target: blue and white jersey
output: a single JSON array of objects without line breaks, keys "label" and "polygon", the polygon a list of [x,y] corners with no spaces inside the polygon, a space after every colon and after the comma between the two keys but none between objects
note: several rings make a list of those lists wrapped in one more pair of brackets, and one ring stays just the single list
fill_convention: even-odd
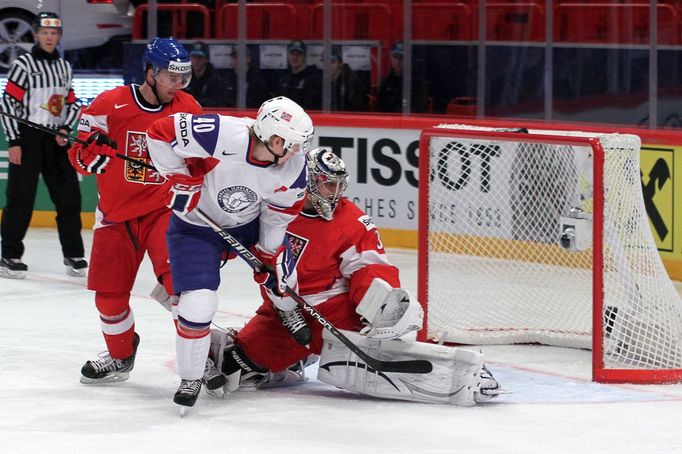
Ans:
[{"label": "blue and white jersey", "polygon": [[[218,224],[225,228],[241,226],[260,216],[260,232],[259,245],[267,252],[272,253],[281,245],[287,226],[299,213],[303,205],[307,181],[307,173],[304,155],[294,155],[281,165],[257,160],[252,156],[256,140],[249,131],[255,120],[214,114],[195,115],[180,113],[156,121],[147,131],[149,153],[156,169],[164,176],[175,174],[194,175],[205,174],[198,207]],[[206,224],[191,212],[183,218],[190,223],[202,226]]]}]

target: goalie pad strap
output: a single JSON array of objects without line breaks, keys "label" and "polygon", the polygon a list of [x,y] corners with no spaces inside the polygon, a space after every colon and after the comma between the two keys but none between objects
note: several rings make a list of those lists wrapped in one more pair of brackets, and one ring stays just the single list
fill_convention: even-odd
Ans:
[{"label": "goalie pad strap", "polygon": [[335,337],[325,330],[323,334],[323,345],[318,372],[318,380],[352,392],[383,398],[423,402],[442,403],[464,406],[475,406],[474,394],[477,390],[477,375],[483,370],[483,358],[481,354],[474,351],[419,342],[407,342],[399,339],[391,340],[374,340],[355,332],[340,330],[349,339],[369,355],[388,361],[422,359],[430,361],[433,365],[433,371],[427,374],[383,372],[370,368]]}]

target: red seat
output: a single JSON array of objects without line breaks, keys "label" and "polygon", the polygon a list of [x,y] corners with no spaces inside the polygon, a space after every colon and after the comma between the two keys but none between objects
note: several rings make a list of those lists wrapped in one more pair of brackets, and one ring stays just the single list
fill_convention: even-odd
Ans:
[{"label": "red seat", "polygon": [[[555,8],[554,29],[554,38],[555,42],[580,43],[639,44],[649,44],[649,3],[626,4],[606,3],[562,3]],[[671,4],[657,4],[657,20],[658,32],[657,39],[659,44],[680,44],[678,17],[677,11]]]},{"label": "red seat", "polygon": [[[392,26],[392,16],[389,7],[382,3],[335,3],[332,8],[332,40],[377,40],[382,42],[385,46],[389,46],[392,40],[391,30]],[[312,7],[311,20],[311,39],[323,39],[323,4],[317,4]]]},{"label": "red seat", "polygon": [[536,3],[486,3],[486,39],[490,41],[504,41],[543,42],[545,39],[545,11],[543,7]]},{"label": "red seat", "polygon": [[[301,39],[306,37],[307,17],[307,5],[299,5],[295,8],[292,4],[280,3],[251,3],[246,5],[246,14],[247,28],[246,35],[247,39]],[[238,9],[238,4],[230,3],[220,7],[216,16],[215,29],[215,38],[220,39],[237,39]]]},{"label": "red seat", "polygon": [[444,3],[422,3],[413,6],[412,15],[412,37],[416,40],[445,40],[449,41],[453,40],[468,41],[473,39],[473,34],[474,24],[472,20],[470,8],[465,3]]},{"label": "red seat", "polygon": [[446,110],[446,115],[457,116],[465,116],[472,117],[476,116],[477,102],[476,98],[468,97],[459,97],[451,100],[448,104]]},{"label": "red seat", "polygon": [[[211,35],[209,16],[209,10],[205,6],[194,3],[172,4],[162,4],[156,5],[159,12],[169,11],[171,14],[171,29],[173,37],[181,39],[194,38],[209,39]],[[145,34],[143,30],[146,25],[146,15],[148,8],[148,4],[140,4],[135,9],[133,19],[133,39],[143,39]],[[191,35],[188,29],[188,16],[191,14],[198,15],[201,17],[202,29],[199,34]]]}]

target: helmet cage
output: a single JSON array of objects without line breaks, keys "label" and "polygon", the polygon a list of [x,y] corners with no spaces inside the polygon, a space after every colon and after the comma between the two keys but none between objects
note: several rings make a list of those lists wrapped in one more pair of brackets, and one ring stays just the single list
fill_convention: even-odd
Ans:
[{"label": "helmet cage", "polygon": [[348,184],[348,174],[345,167],[345,163],[336,155],[331,150],[324,148],[318,148],[309,152],[306,157],[309,176],[307,185],[308,191],[308,195],[317,213],[325,220],[331,220],[335,209]]}]

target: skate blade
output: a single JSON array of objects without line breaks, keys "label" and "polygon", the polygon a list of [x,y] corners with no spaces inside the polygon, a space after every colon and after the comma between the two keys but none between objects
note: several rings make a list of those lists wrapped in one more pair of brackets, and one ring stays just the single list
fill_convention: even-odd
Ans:
[{"label": "skate blade", "polygon": [[1,268],[0,269],[0,277],[11,279],[24,279],[26,276],[26,271],[13,271],[3,267]]},{"label": "skate blade", "polygon": [[183,418],[191,412],[189,411],[191,407],[185,406],[180,406],[180,410],[179,408],[181,418]]},{"label": "skate blade", "polygon": [[303,379],[294,381],[292,380],[287,380],[271,382],[266,382],[262,384],[256,386],[256,389],[264,389],[288,387],[298,386],[303,384],[308,381],[308,377],[304,377]]},{"label": "skate blade", "polygon": [[129,377],[129,373],[124,372],[122,373],[115,374],[98,379],[93,379],[83,376],[80,377],[80,382],[84,384],[95,384],[116,383],[126,381]]},{"label": "skate blade", "polygon": [[481,393],[488,396],[494,396],[492,397],[499,395],[510,394],[514,393],[512,391],[500,388],[497,388],[499,389],[487,391],[486,393]]},{"label": "skate blade", "polygon": [[85,277],[86,275],[86,269],[75,269],[67,266],[66,270],[66,274],[70,276],[79,277]]}]

